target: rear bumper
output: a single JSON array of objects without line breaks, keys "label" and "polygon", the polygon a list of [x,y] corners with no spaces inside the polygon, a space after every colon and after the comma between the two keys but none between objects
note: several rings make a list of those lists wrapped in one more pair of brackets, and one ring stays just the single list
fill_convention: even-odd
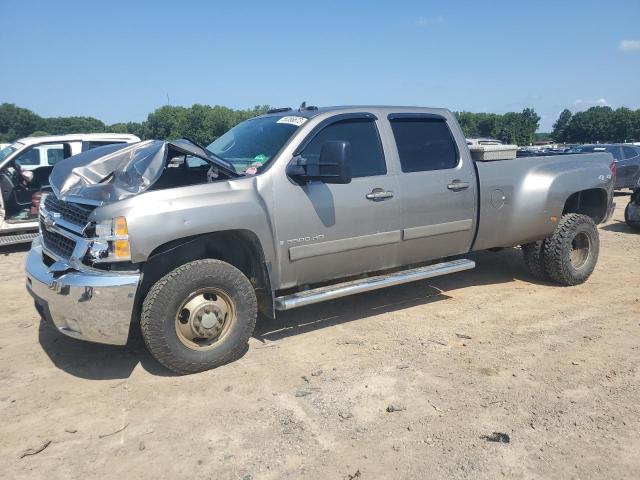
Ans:
[{"label": "rear bumper", "polygon": [[26,261],[27,289],[34,299],[39,312],[61,332],[74,338],[106,344],[123,345],[127,342],[133,311],[136,291],[140,278],[139,273],[116,273],[91,270],[83,271],[69,270],[65,273],[54,275],[43,261],[42,250],[39,239],[35,239]]}]

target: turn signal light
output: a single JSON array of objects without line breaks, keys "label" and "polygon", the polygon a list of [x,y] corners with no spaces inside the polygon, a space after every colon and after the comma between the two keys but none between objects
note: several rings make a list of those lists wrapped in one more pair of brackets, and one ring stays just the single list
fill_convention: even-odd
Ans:
[{"label": "turn signal light", "polygon": [[114,224],[113,228],[114,230],[113,234],[117,236],[124,235],[128,235],[128,229],[127,225],[126,218],[122,216],[114,218]]},{"label": "turn signal light", "polygon": [[[128,230],[126,218],[122,216],[114,218],[113,224],[113,233],[116,238],[114,241],[114,258],[120,260],[126,260],[130,259],[130,247],[128,239]],[[124,239],[118,237],[125,237]]]}]

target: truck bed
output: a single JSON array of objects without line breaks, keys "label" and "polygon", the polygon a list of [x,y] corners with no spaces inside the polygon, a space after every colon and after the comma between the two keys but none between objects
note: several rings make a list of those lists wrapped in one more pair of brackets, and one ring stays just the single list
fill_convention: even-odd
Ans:
[{"label": "truck bed", "polygon": [[[477,213],[478,228],[472,248],[473,251],[497,247],[509,247],[541,239],[551,234],[555,227],[557,219],[562,215],[567,199],[567,192],[579,192],[586,183],[595,184],[592,195],[606,195],[611,174],[610,165],[614,158],[609,154],[596,153],[565,156],[553,156],[527,157],[498,161],[475,162],[478,180],[479,209]],[[606,211],[593,213],[597,224],[606,218]],[[551,217],[557,217],[555,222]]]}]

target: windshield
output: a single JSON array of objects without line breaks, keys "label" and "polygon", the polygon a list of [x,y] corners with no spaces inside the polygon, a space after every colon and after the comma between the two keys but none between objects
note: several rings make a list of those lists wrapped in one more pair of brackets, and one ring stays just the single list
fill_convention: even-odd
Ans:
[{"label": "windshield", "polygon": [[270,116],[268,117],[259,117],[242,122],[211,143],[206,149],[231,164],[238,173],[253,175],[259,172],[280,150],[291,137],[298,127],[308,120],[304,117],[292,116]]},{"label": "windshield", "polygon": [[0,161],[4,160],[6,158],[13,153],[23,146],[22,144],[16,142],[16,143],[7,146],[1,150],[0,151]]}]

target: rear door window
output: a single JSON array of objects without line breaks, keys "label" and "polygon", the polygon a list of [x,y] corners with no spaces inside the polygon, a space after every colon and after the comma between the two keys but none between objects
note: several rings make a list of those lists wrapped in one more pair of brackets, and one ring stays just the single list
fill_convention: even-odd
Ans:
[{"label": "rear door window", "polygon": [[632,147],[624,146],[623,149],[623,154],[625,159],[627,159],[635,157],[639,155],[639,151]]},{"label": "rear door window", "polygon": [[392,118],[390,121],[399,155],[402,171],[406,173],[435,170],[439,170],[455,168],[458,164],[459,158],[455,142],[444,119],[412,117],[410,118]]},{"label": "rear door window", "polygon": [[60,160],[64,159],[64,149],[62,144],[58,145],[46,147],[46,153],[47,161],[48,165],[54,165]]},{"label": "rear door window", "polygon": [[381,142],[374,119],[349,119],[330,124],[319,132],[304,149],[302,156],[308,159],[318,159],[323,145],[328,141],[348,141],[351,146],[351,169],[353,178],[383,175],[387,173],[386,165]]}]

